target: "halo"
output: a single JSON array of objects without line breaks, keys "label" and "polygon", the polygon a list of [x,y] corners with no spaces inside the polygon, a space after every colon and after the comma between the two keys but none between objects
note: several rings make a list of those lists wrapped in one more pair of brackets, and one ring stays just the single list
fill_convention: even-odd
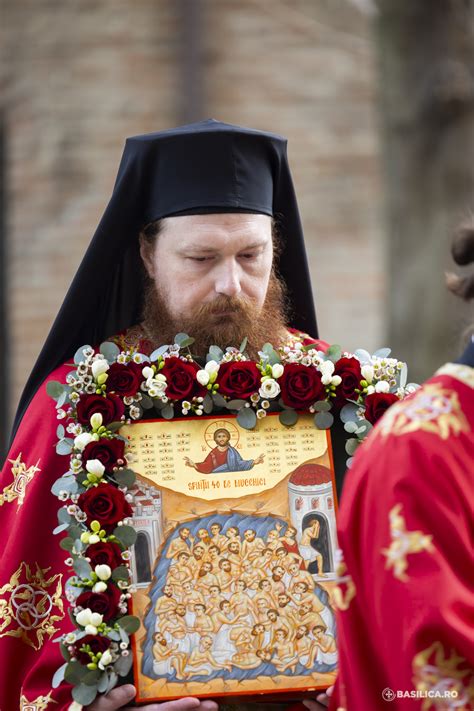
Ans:
[{"label": "halo", "polygon": [[237,426],[227,420],[217,420],[208,425],[204,433],[204,438],[208,446],[212,449],[216,446],[216,444],[213,437],[216,430],[221,429],[226,429],[230,435],[230,446],[236,447],[239,441],[240,435]]}]

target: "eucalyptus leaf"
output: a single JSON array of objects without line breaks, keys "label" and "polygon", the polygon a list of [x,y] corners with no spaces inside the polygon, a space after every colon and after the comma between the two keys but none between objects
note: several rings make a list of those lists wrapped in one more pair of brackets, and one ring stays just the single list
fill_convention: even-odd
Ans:
[{"label": "eucalyptus leaf", "polygon": [[261,351],[267,356],[267,360],[268,364],[273,365],[281,362],[280,356],[274,349],[272,344],[268,343],[265,343]]},{"label": "eucalyptus leaf", "polygon": [[62,439],[65,435],[65,430],[63,425],[59,424],[56,431],[56,436],[59,438],[57,439]]},{"label": "eucalyptus leaf", "polygon": [[[59,646],[62,655],[66,662],[69,662],[71,656],[67,647],[61,640]],[[64,665],[64,669],[65,669],[67,665],[68,664]],[[58,640],[53,640],[56,641]]]},{"label": "eucalyptus leaf", "polygon": [[236,399],[228,401],[227,401],[226,405],[227,409],[232,410],[239,410],[244,407],[245,407],[246,401],[242,399]]},{"label": "eucalyptus leaf", "polygon": [[61,684],[64,679],[65,673],[68,663],[69,662],[65,662],[62,666],[58,668],[54,674],[52,681],[52,688],[56,688]]},{"label": "eucalyptus leaf", "polygon": [[89,579],[92,573],[92,569],[88,561],[84,558],[76,558],[73,564],[73,569],[77,575],[81,578],[85,579]]},{"label": "eucalyptus leaf", "polygon": [[109,679],[107,688],[106,693],[107,693],[111,690],[117,685],[118,681],[118,676],[115,672],[111,671],[110,673],[109,671]]},{"label": "eucalyptus leaf", "polygon": [[119,640],[124,643],[128,645],[130,641],[130,639],[128,633],[121,627],[119,627]]},{"label": "eucalyptus leaf", "polygon": [[162,408],[161,413],[161,415],[164,419],[169,420],[173,419],[174,415],[174,407],[168,403]]},{"label": "eucalyptus leaf", "polygon": [[66,523],[70,524],[72,520],[71,516],[68,512],[66,507],[64,506],[59,509],[57,514],[58,522],[61,523]]},{"label": "eucalyptus leaf", "polygon": [[61,383],[57,381],[49,381],[46,386],[46,391],[48,395],[52,398],[56,400],[60,397],[64,390],[65,386]]},{"label": "eucalyptus leaf", "polygon": [[121,637],[119,633],[119,631],[113,630],[109,630],[111,631],[107,632],[107,637],[113,641],[121,642]]},{"label": "eucalyptus leaf", "polygon": [[313,406],[315,411],[318,412],[328,412],[330,411],[332,406],[331,403],[324,400],[316,402]]},{"label": "eucalyptus leaf", "polygon": [[408,368],[406,363],[403,363],[402,367],[399,373],[399,386],[403,388],[404,388],[407,382],[408,372]]},{"label": "eucalyptus leaf", "polygon": [[220,362],[224,354],[224,352],[217,346],[214,345],[209,348],[209,352],[206,356],[206,362],[213,360],[217,361],[215,362]]},{"label": "eucalyptus leaf", "polygon": [[354,455],[356,450],[359,445],[359,440],[354,438],[353,438],[346,440],[345,449],[346,453],[352,456]]},{"label": "eucalyptus leaf", "polygon": [[78,485],[74,475],[68,474],[55,481],[51,489],[52,495],[58,496],[61,491],[65,491],[70,494],[75,494],[78,490]]},{"label": "eucalyptus leaf", "polygon": [[74,547],[74,541],[71,537],[62,538],[59,544],[62,549],[67,551],[71,553]]},{"label": "eucalyptus leaf", "polygon": [[147,395],[143,394],[140,403],[141,407],[145,410],[150,409],[153,407],[153,402],[151,398]]},{"label": "eucalyptus leaf", "polygon": [[221,408],[225,408],[227,403],[223,396],[218,393],[212,394],[212,398],[215,406]]},{"label": "eucalyptus leaf", "polygon": [[248,338],[246,337],[245,337],[240,345],[239,350],[242,353],[244,353],[246,347],[248,342]]},{"label": "eucalyptus leaf", "polygon": [[120,656],[114,664],[113,666],[115,671],[118,675],[122,677],[126,676],[130,671],[132,667],[133,661],[133,657],[130,653],[128,656]]},{"label": "eucalyptus leaf", "polygon": [[354,421],[349,421],[344,424],[344,430],[347,432],[351,434],[355,433],[358,427],[357,423]]},{"label": "eucalyptus leaf", "polygon": [[317,428],[321,430],[325,430],[330,429],[334,422],[334,416],[329,412],[318,412],[314,418],[314,422]]},{"label": "eucalyptus leaf", "polygon": [[119,469],[113,473],[114,478],[117,483],[120,487],[124,487],[131,488],[135,482],[136,478],[136,473],[129,469]]},{"label": "eucalyptus leaf", "polygon": [[114,529],[113,533],[116,538],[126,547],[132,546],[136,542],[137,534],[136,530],[132,526],[118,526]]},{"label": "eucalyptus leaf", "polygon": [[252,429],[256,426],[257,419],[255,411],[251,408],[245,407],[238,411],[237,418],[237,422],[242,428],[247,429]]},{"label": "eucalyptus leaf", "polygon": [[347,423],[345,422],[355,421],[357,418],[357,412],[359,408],[358,406],[352,403],[348,403],[341,409],[340,414],[340,418],[342,422]]},{"label": "eucalyptus leaf", "polygon": [[389,348],[381,348],[376,351],[373,355],[378,358],[384,359],[389,357],[391,353],[391,349]]},{"label": "eucalyptus leaf", "polygon": [[63,391],[57,400],[57,408],[60,408],[64,405],[69,394],[69,390],[65,386],[63,390]]},{"label": "eucalyptus leaf", "polygon": [[114,433],[118,431],[124,424],[125,423],[118,421],[120,422],[113,422],[107,425],[107,429],[111,432]]},{"label": "eucalyptus leaf", "polygon": [[341,346],[337,344],[335,344],[330,346],[326,352],[326,358],[334,363],[335,363],[341,358],[342,350]]},{"label": "eucalyptus leaf", "polygon": [[60,455],[67,455],[71,453],[72,451],[72,445],[70,441],[66,438],[62,438],[56,445],[56,453]]},{"label": "eucalyptus leaf", "polygon": [[176,335],[174,339],[174,343],[180,347],[182,347],[182,343],[189,339],[190,338],[188,334],[181,332],[177,334]]},{"label": "eucalyptus leaf", "polygon": [[139,618],[131,615],[127,615],[117,620],[118,625],[125,630],[128,634],[132,634],[138,631],[140,626],[140,622]]},{"label": "eucalyptus leaf", "polygon": [[67,664],[64,676],[65,681],[71,684],[79,684],[84,676],[88,671],[88,669],[77,661],[72,661]]},{"label": "eucalyptus leaf", "polygon": [[77,686],[73,687],[71,693],[74,700],[75,701],[84,706],[91,704],[95,699],[98,692],[97,685],[92,685],[80,684]]},{"label": "eucalyptus leaf", "polygon": [[121,580],[123,580],[128,581],[130,577],[129,567],[122,565],[124,566],[119,566],[113,570],[112,575],[112,579],[116,581]]},{"label": "eucalyptus leaf", "polygon": [[298,414],[295,410],[291,409],[287,409],[279,413],[279,420],[283,425],[288,426],[293,426],[298,420]]},{"label": "eucalyptus leaf", "polygon": [[85,358],[84,351],[87,349],[91,349],[93,348],[89,345],[82,345],[76,352],[74,356],[74,363],[77,365],[86,359]]},{"label": "eucalyptus leaf", "polygon": [[68,532],[69,536],[75,540],[80,538],[81,535],[84,529],[84,528],[79,525],[78,523],[74,522],[69,528]]},{"label": "eucalyptus leaf", "polygon": [[150,356],[150,360],[151,362],[155,362],[156,361],[168,351],[169,347],[168,345],[163,345],[158,348],[154,350]]},{"label": "eucalyptus leaf", "polygon": [[346,467],[349,468],[352,466],[354,459],[353,457],[349,457],[346,462]]},{"label": "eucalyptus leaf", "polygon": [[191,337],[189,337],[187,338],[182,340],[180,344],[180,348],[187,348],[192,345],[195,341],[195,339]]},{"label": "eucalyptus leaf", "polygon": [[209,393],[205,395],[203,402],[203,409],[205,414],[209,414],[212,413],[213,407],[213,400],[210,394]]},{"label": "eucalyptus leaf", "polygon": [[97,686],[102,672],[98,669],[94,670],[89,670],[87,674],[82,678],[82,683],[87,685],[92,687],[92,685]]},{"label": "eucalyptus leaf", "polygon": [[101,676],[97,684],[97,689],[99,693],[104,693],[108,690],[109,677],[106,671],[104,671]]},{"label": "eucalyptus leaf", "polygon": [[105,341],[100,346],[100,352],[105,358],[109,364],[114,362],[120,353],[120,348],[114,343],[109,341]]},{"label": "eucalyptus leaf", "polygon": [[354,352],[354,356],[363,364],[370,364],[371,362],[371,356],[369,352],[363,349],[358,349]]},{"label": "eucalyptus leaf", "polygon": [[57,535],[57,534],[61,533],[67,529],[68,529],[69,525],[68,523],[64,523],[59,525],[53,529],[53,535]]}]

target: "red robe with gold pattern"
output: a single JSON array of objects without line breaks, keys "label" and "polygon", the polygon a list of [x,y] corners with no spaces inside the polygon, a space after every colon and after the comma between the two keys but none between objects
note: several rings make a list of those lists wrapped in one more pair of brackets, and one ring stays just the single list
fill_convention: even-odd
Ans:
[{"label": "red robe with gold pattern", "polygon": [[346,478],[339,516],[339,543],[343,553],[335,602],[338,606],[338,641],[340,660],[338,681],[330,708],[349,711],[474,709],[474,608],[472,562],[473,543],[472,534],[474,479],[474,369],[466,365],[448,364],[410,398],[391,407],[362,448]]},{"label": "red robe with gold pattern", "polygon": [[[68,468],[68,458],[56,453],[56,431],[58,423],[54,401],[46,394],[46,383],[51,380],[63,382],[73,367],[71,363],[60,366],[52,373],[38,390],[22,420],[0,476],[0,524],[2,548],[0,562],[0,711],[42,711],[50,708],[55,711],[66,711],[72,702],[71,687],[63,682],[58,689],[51,689],[54,672],[64,663],[57,640],[60,635],[75,629],[67,614],[68,604],[64,595],[64,584],[71,574],[64,561],[68,554],[59,547],[61,535],[53,536],[52,531],[58,525],[57,514],[61,504],[51,492],[52,485]],[[150,352],[151,344],[136,340],[136,330],[131,330],[113,340],[122,348],[138,347],[143,353]],[[292,337],[305,343],[315,343],[316,347],[326,349],[328,344],[293,332]]]}]

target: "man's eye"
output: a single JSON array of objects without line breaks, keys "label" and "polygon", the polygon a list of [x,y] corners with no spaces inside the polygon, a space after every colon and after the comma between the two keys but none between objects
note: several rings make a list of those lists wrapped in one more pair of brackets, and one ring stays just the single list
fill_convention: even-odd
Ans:
[{"label": "man's eye", "polygon": [[245,253],[240,255],[242,259],[248,260],[256,258],[257,255],[254,253]]},{"label": "man's eye", "polygon": [[204,262],[209,260],[213,258],[211,257],[206,257],[202,256],[204,257],[188,257],[191,261],[198,262]]}]

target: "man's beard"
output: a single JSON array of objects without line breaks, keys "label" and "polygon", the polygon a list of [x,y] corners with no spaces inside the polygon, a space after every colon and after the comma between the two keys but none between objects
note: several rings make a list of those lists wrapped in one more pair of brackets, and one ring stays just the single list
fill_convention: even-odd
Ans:
[{"label": "man's beard", "polygon": [[186,333],[195,339],[190,349],[194,355],[201,358],[206,355],[210,346],[215,345],[224,350],[230,346],[238,348],[247,337],[246,355],[254,359],[258,359],[258,352],[267,341],[278,348],[287,338],[287,309],[284,285],[273,272],[270,278],[264,305],[261,309],[253,302],[244,298],[219,295],[211,302],[197,306],[191,313],[175,318],[170,314],[165,296],[157,291],[152,281],[146,285],[142,325],[146,337],[155,346],[173,343],[177,333]]}]

